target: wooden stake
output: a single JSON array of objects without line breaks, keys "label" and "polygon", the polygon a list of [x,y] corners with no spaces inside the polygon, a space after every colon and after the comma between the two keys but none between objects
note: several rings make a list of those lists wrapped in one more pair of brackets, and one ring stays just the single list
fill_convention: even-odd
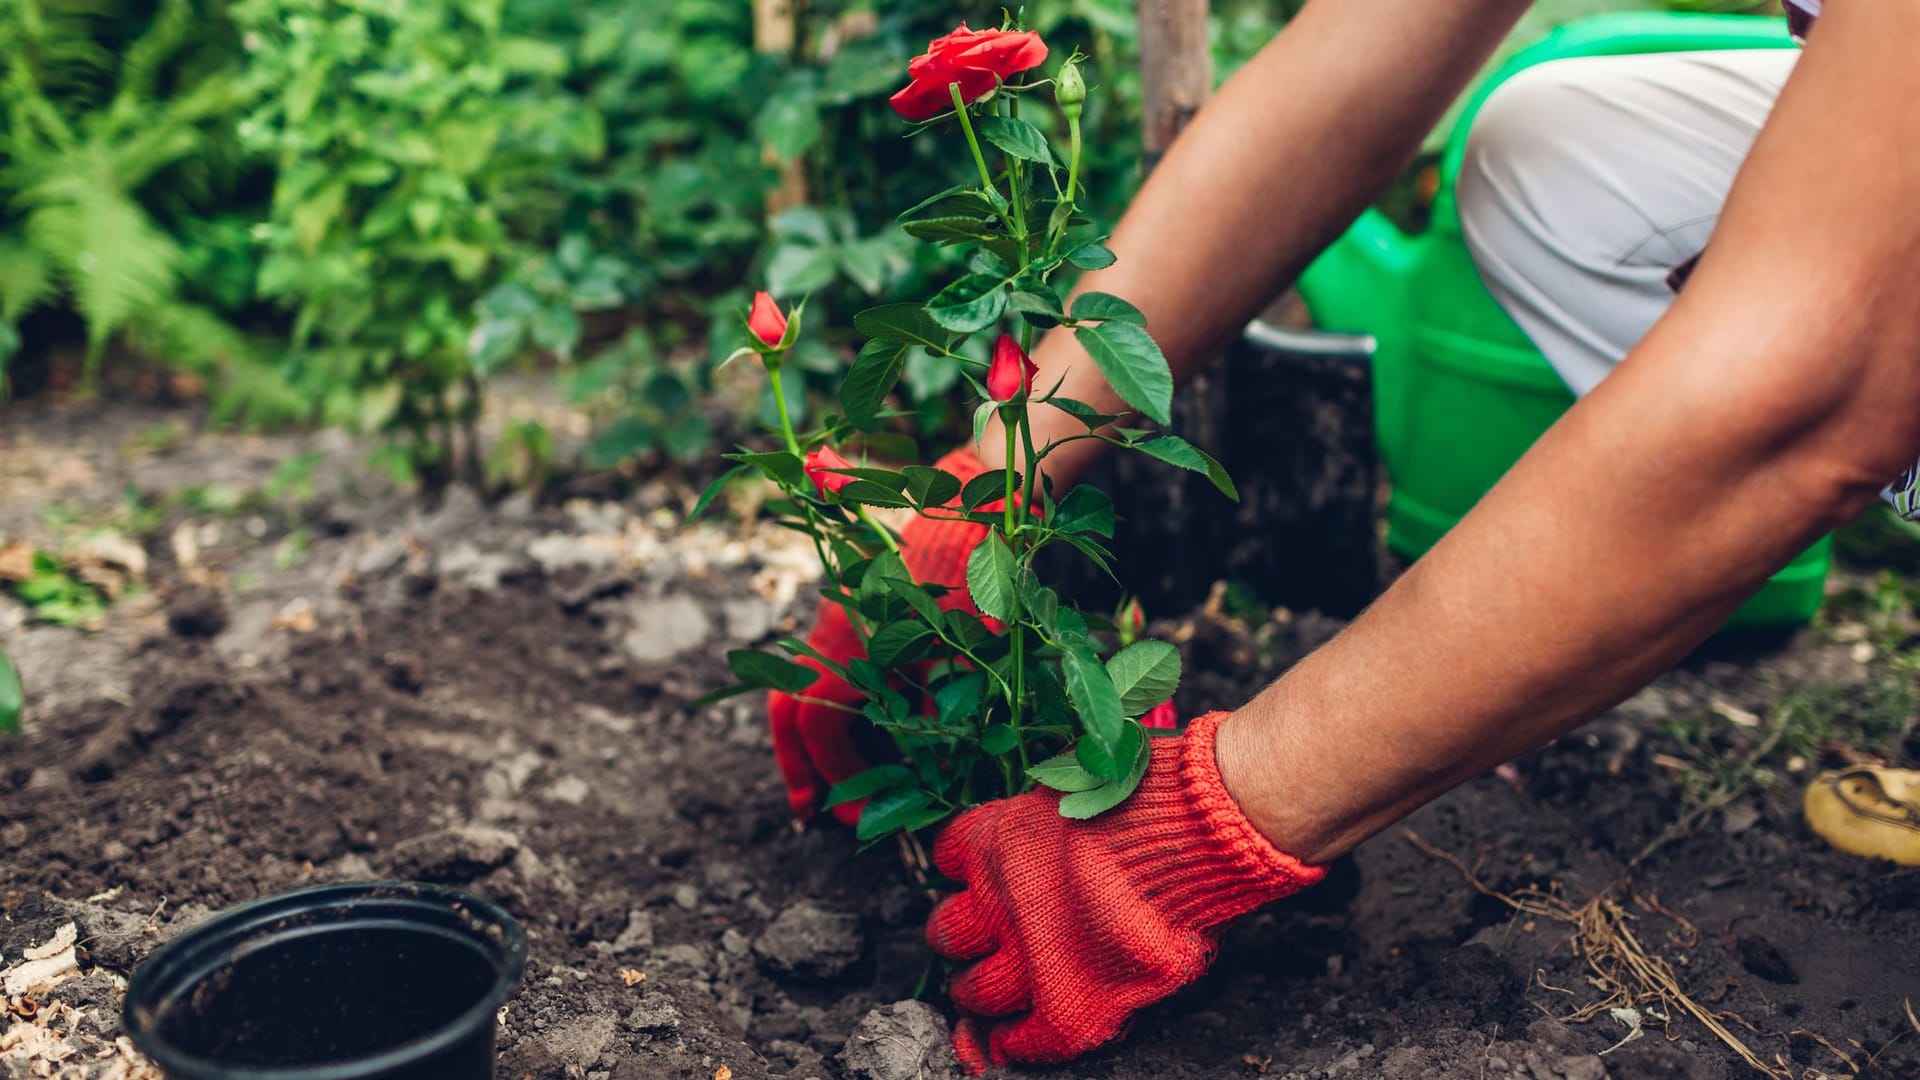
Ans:
[{"label": "wooden stake", "polygon": [[[754,0],[754,35],[756,52],[791,57],[798,40],[795,0]],[[778,184],[766,195],[766,215],[771,218],[786,210],[808,203],[804,158],[782,163],[772,147],[763,147],[763,161],[780,172]]]},{"label": "wooden stake", "polygon": [[1136,11],[1140,30],[1141,66],[1144,97],[1144,123],[1145,167],[1150,171],[1210,95],[1214,78],[1208,34],[1208,0],[1141,0]]}]

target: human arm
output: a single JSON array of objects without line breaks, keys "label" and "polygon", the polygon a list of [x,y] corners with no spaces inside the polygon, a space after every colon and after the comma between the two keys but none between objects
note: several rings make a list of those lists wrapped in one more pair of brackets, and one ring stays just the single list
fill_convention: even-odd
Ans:
[{"label": "human arm", "polygon": [[[1123,296],[1140,307],[1180,382],[1191,376],[1364,208],[1416,151],[1421,140],[1531,0],[1315,0],[1202,108],[1134,198],[1110,243],[1119,260],[1112,268],[1083,276],[1077,287]],[[1038,387],[1064,382],[1061,393],[1113,414],[1127,411],[1069,332],[1055,330],[1034,349]],[[1049,455],[1044,468],[1062,490],[1104,446],[1080,440]],[[1032,416],[1037,444],[1085,432],[1079,421],[1048,407],[1035,407]],[[979,445],[990,469],[1004,465],[1004,439],[996,417]]]},{"label": "human arm", "polygon": [[1908,268],[1920,239],[1920,163],[1910,154],[1920,123],[1911,111],[1876,106],[1920,87],[1908,55],[1920,34],[1920,12],[1906,5],[1847,4],[1827,11],[1738,180],[1706,257],[1673,308],[1622,365],[1556,425],[1470,515],[1341,636],[1297,667],[1222,727],[1218,754],[1227,785],[1259,828],[1282,849],[1314,863],[1337,855],[1462,779],[1559,735],[1630,693],[1707,637],[1769,574],[1822,534],[1856,514],[1920,451],[1920,289]]}]

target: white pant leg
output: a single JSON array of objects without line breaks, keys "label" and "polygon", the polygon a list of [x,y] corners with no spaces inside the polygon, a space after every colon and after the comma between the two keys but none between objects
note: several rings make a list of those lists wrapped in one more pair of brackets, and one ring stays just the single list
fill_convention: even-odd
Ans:
[{"label": "white pant leg", "polygon": [[1660,317],[1673,297],[1665,276],[1706,246],[1734,177],[1799,55],[1784,49],[1566,59],[1527,69],[1497,88],[1476,116],[1456,189],[1464,236],[1479,271],[1496,298],[1577,395],[1592,389]]}]

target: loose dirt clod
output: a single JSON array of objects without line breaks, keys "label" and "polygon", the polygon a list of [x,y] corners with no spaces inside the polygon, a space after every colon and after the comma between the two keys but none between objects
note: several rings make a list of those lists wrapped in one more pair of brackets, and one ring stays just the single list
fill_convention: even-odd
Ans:
[{"label": "loose dirt clod", "polygon": [[809,901],[802,901],[782,911],[754,943],[753,950],[774,973],[802,978],[823,979],[841,975],[858,960],[863,950],[858,918],[854,915],[827,910]]},{"label": "loose dirt clod", "polygon": [[872,1010],[861,1021],[839,1056],[850,1077],[860,1080],[952,1080],[960,1076],[959,1065],[950,1042],[950,1033],[946,1020],[927,1003],[909,1000]]}]

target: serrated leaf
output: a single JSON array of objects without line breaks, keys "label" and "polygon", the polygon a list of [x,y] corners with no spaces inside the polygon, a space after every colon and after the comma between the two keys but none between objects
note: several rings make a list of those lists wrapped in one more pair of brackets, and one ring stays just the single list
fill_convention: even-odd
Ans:
[{"label": "serrated leaf", "polygon": [[906,492],[915,503],[923,507],[943,507],[961,493],[962,485],[956,477],[942,470],[921,466],[909,466],[904,471],[907,482]]},{"label": "serrated leaf", "polygon": [[860,312],[854,316],[854,327],[857,332],[868,338],[923,346],[944,352],[951,335],[929,316],[922,305],[909,303],[885,305]]},{"label": "serrated leaf", "polygon": [[820,677],[814,670],[784,658],[753,650],[732,650],[727,655],[727,661],[736,678],[748,688],[775,690],[793,694],[803,692]]},{"label": "serrated leaf", "polygon": [[1187,470],[1205,474],[1218,490],[1234,501],[1239,499],[1236,487],[1224,467],[1216,459],[1179,437],[1166,435],[1133,444],[1133,448],[1161,460]]},{"label": "serrated leaf", "polygon": [[1131,303],[1119,297],[1104,292],[1088,292],[1075,297],[1070,314],[1074,320],[1104,321],[1108,320],[1124,322],[1144,328],[1147,324],[1146,316]]},{"label": "serrated leaf", "polygon": [[1162,425],[1170,423],[1173,382],[1167,362],[1157,343],[1141,327],[1122,321],[1110,321],[1091,326],[1082,326],[1075,331],[1075,337],[1092,358],[1111,387],[1130,405]]},{"label": "serrated leaf", "polygon": [[923,622],[915,621],[891,622],[880,627],[871,634],[868,645],[868,656],[870,660],[884,668],[894,667],[912,647],[933,634],[932,628]]},{"label": "serrated leaf", "polygon": [[975,547],[968,560],[967,577],[968,589],[975,606],[983,615],[1005,622],[1010,619],[1014,608],[1014,557],[1004,541],[997,532],[989,532],[985,540]]},{"label": "serrated leaf", "polygon": [[1181,660],[1178,650],[1167,642],[1155,640],[1141,640],[1122,649],[1106,661],[1107,670],[1120,696],[1123,710],[1127,716],[1138,716],[1172,698],[1181,677]]},{"label": "serrated leaf", "polygon": [[978,125],[978,134],[1011,157],[1050,166],[1055,163],[1055,157],[1044,134],[1031,123],[1017,118],[1000,116],[982,118]]},{"label": "serrated leaf", "polygon": [[985,728],[980,737],[980,749],[986,753],[997,756],[1006,754],[1014,750],[1019,745],[1019,733],[1010,725],[1003,723],[994,723]]},{"label": "serrated leaf", "polygon": [[905,496],[871,480],[856,480],[838,491],[841,501],[885,508],[909,508],[913,505]]},{"label": "serrated leaf", "polygon": [[1109,538],[1113,536],[1116,518],[1113,502],[1102,489],[1086,484],[1079,484],[1059,503],[1053,521],[1054,527],[1068,533],[1091,534]]},{"label": "serrated leaf", "polygon": [[1130,720],[1125,723],[1121,739],[1113,752],[1109,753],[1095,740],[1083,738],[1075,746],[1076,759],[1092,775],[1104,782],[1113,783],[1124,781],[1132,769],[1146,737],[1144,728],[1136,721]]},{"label": "serrated leaf", "polygon": [[936,324],[950,331],[963,334],[975,333],[992,326],[1005,311],[1008,298],[1004,279],[984,274],[971,274],[959,279],[940,291],[926,306],[926,313]]},{"label": "serrated leaf", "polygon": [[751,467],[743,464],[729,469],[716,478],[704,491],[686,517],[686,522],[691,522],[701,516],[730,482]]},{"label": "serrated leaf", "polygon": [[941,724],[949,724],[972,716],[978,709],[982,699],[985,686],[985,678],[976,672],[960,676],[939,687],[934,693],[937,718]]},{"label": "serrated leaf", "polygon": [[1117,806],[1137,790],[1151,762],[1151,750],[1147,741],[1143,739],[1140,753],[1133,770],[1123,782],[1106,784],[1099,788],[1066,796],[1061,801],[1059,812],[1064,817],[1077,820],[1086,820]]},{"label": "serrated leaf", "polygon": [[921,789],[895,789],[870,798],[856,826],[856,838],[863,842],[880,839],[895,832],[917,830],[943,819],[951,811],[932,805],[932,795]]},{"label": "serrated leaf", "polygon": [[972,242],[984,242],[1000,235],[998,219],[963,216],[944,216],[918,219],[902,223],[901,228],[916,239],[941,244]]},{"label": "serrated leaf", "polygon": [[871,797],[886,790],[914,783],[914,774],[903,765],[889,764],[868,769],[831,787],[828,792],[825,804],[827,808]]},{"label": "serrated leaf", "polygon": [[1110,758],[1117,753],[1126,730],[1126,718],[1118,692],[1104,666],[1088,644],[1080,639],[1064,644],[1061,664],[1065,687],[1088,738],[1093,739]]},{"label": "serrated leaf", "polygon": [[1119,415],[1102,413],[1090,404],[1073,399],[1057,396],[1051,396],[1042,400],[1053,406],[1072,415],[1086,425],[1089,431],[1096,430],[1123,418]]},{"label": "serrated leaf", "polygon": [[871,427],[905,369],[906,355],[910,346],[905,342],[877,338],[867,342],[858,353],[840,389],[840,403],[850,422],[863,429]]},{"label": "serrated leaf", "polygon": [[[1005,497],[1007,469],[995,469],[981,474],[968,482],[963,489],[960,497],[962,508],[971,512],[984,504]],[[1017,489],[1018,479],[1016,475],[1015,481]]]},{"label": "serrated leaf", "polygon": [[1094,789],[1102,786],[1104,782],[1081,766],[1072,751],[1055,756],[1030,767],[1027,774],[1036,783],[1056,791],[1070,794]]},{"label": "serrated leaf", "polygon": [[1104,269],[1114,264],[1118,259],[1110,249],[1099,243],[1087,243],[1067,255],[1067,261],[1078,269],[1092,271]]},{"label": "serrated leaf", "polygon": [[780,451],[776,452],[749,452],[726,455],[727,459],[755,468],[770,479],[788,488],[797,488],[806,483],[803,462],[790,452]]}]

